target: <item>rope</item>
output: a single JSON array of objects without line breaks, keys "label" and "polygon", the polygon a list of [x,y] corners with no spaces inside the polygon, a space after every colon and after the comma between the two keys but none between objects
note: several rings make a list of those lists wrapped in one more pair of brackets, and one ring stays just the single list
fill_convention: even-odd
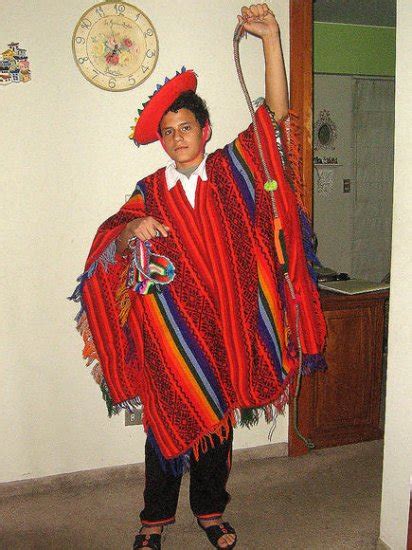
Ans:
[{"label": "rope", "polygon": [[[240,22],[236,27],[233,38],[233,51],[235,64],[238,77],[251,117],[259,155],[266,179],[265,189],[269,192],[274,219],[279,218],[278,212],[276,204],[275,191],[277,185],[274,179],[272,178],[265,160],[261,141],[257,125],[255,113],[253,106],[244,78],[240,62],[239,45],[243,32],[243,26]],[[298,373],[293,401],[294,407],[293,424],[296,435],[303,441],[309,450],[315,449],[314,443],[303,435],[300,431],[298,425],[298,399],[300,391],[303,366],[303,359],[301,342],[300,337],[300,311],[293,285],[288,272],[284,269],[284,276],[293,300],[295,301],[296,315],[296,334],[298,350]]]}]

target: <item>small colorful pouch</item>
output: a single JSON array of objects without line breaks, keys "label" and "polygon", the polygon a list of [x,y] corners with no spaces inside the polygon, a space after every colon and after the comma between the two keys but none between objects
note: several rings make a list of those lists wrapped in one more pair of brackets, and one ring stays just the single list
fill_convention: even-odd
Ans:
[{"label": "small colorful pouch", "polygon": [[141,241],[136,237],[129,239],[128,244],[132,254],[132,258],[127,278],[127,287],[141,294],[148,294],[156,291],[161,291],[161,287],[172,282],[175,276],[175,269],[173,264],[167,257],[155,254],[151,252],[151,245],[150,241]]}]

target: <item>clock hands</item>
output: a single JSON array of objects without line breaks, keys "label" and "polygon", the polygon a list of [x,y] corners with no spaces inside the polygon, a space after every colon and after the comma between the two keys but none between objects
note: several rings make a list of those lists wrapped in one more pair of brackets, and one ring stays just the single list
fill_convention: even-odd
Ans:
[{"label": "clock hands", "polygon": [[[107,65],[117,65],[119,62],[119,55],[120,51],[113,28],[113,23],[111,20],[110,25],[112,43],[110,43],[110,38],[108,44],[110,49],[109,53],[106,54],[105,58]],[[106,72],[114,74],[109,71],[107,66]]]}]

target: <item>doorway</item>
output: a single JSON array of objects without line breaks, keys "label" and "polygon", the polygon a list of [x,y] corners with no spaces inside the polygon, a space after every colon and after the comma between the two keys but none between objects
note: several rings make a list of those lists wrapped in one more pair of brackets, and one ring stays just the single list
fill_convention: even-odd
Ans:
[{"label": "doorway", "polygon": [[[394,77],[386,72],[391,61],[388,56],[383,60],[381,42],[369,39],[379,36],[394,46],[395,1],[366,2],[361,3],[348,0],[343,11],[341,2],[333,0],[290,1],[291,68],[290,72],[291,108],[299,115],[302,129],[303,173],[305,185],[305,206],[314,219],[314,226],[319,242],[318,254],[323,264],[348,273],[353,277],[379,281],[389,273],[392,194],[393,130],[393,99]],[[337,135],[347,135],[347,154],[325,151],[320,155],[314,150],[317,136],[313,134],[321,110],[317,106],[316,90],[322,78],[329,94],[334,85],[336,90],[334,106],[349,112],[336,123]],[[314,396],[319,389],[312,376],[303,382],[299,402],[299,426],[301,431],[310,437],[314,429]],[[307,452],[307,448],[296,435],[292,423],[294,412],[292,404],[290,412],[289,453],[295,455]],[[349,55],[331,55],[331,45],[340,40],[347,44],[352,38],[351,51],[356,53],[352,60],[358,65],[351,71]],[[320,186],[313,161],[313,155],[327,158],[337,166],[322,166],[324,179]],[[358,33],[363,32],[371,47],[368,58],[364,48],[356,52],[357,38],[349,35],[355,26]],[[316,49],[322,46],[316,34],[318,24],[323,27],[325,37],[323,41],[325,70],[319,69],[319,60]],[[371,373],[371,385],[378,381],[382,391],[380,411],[384,409],[384,372],[376,373]],[[384,60],[387,66],[381,75],[376,68]],[[381,361],[383,350],[379,350],[372,361]],[[343,70],[333,70],[333,64],[338,59]],[[378,161],[385,157],[386,164],[380,168]],[[381,50],[376,54],[373,49],[379,46]],[[345,98],[343,93],[344,87],[348,91]],[[336,121],[336,114],[328,115]],[[343,174],[345,163],[348,174]],[[369,73],[364,67],[372,67]]]},{"label": "doorway", "polygon": [[[313,224],[318,243],[318,255],[323,265],[339,272],[347,273],[353,278],[379,282],[386,278],[390,269],[393,179],[394,121],[394,76],[367,76],[350,74],[314,73],[314,154],[313,191]],[[319,128],[332,127],[334,135],[322,136],[323,143],[316,137]]]}]

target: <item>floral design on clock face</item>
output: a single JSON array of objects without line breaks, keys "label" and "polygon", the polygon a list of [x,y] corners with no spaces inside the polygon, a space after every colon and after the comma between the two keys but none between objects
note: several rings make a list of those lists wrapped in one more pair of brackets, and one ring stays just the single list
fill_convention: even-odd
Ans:
[{"label": "floral design on clock face", "polygon": [[73,52],[77,63],[82,73],[90,82],[103,89],[114,91],[121,91],[131,89],[143,82],[151,73],[156,65],[158,54],[158,42],[155,30],[152,24],[145,14],[136,7],[126,3],[110,2],[95,5],[83,14],[76,27],[73,36]]}]

